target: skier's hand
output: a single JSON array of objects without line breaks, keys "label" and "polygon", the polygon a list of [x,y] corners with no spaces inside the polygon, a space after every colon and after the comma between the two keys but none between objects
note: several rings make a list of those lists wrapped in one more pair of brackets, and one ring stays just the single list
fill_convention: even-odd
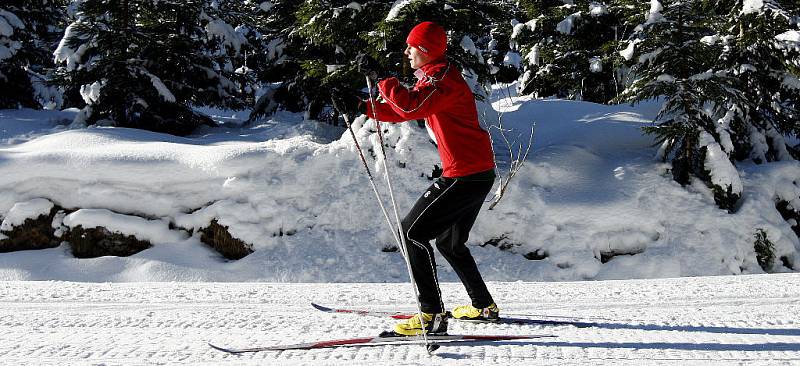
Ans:
[{"label": "skier's hand", "polygon": [[355,59],[355,63],[360,74],[368,75],[369,73],[377,71],[379,67],[378,66],[377,62],[367,55],[360,52]]}]

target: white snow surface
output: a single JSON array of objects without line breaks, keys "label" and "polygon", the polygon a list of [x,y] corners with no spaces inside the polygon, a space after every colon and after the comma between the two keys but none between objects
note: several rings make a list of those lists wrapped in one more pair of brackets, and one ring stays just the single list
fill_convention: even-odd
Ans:
[{"label": "white snow surface", "polygon": [[522,60],[521,56],[516,52],[512,51],[508,51],[504,57],[503,62],[504,65],[507,65],[515,67],[516,69],[520,69]]},{"label": "white snow surface", "polygon": [[80,226],[84,228],[90,228],[103,227],[114,233],[118,233],[126,235],[131,235],[143,240],[146,240],[152,243],[169,243],[180,242],[186,239],[187,235],[183,232],[169,229],[169,221],[163,220],[148,220],[140,217],[120,214],[112,212],[106,209],[80,209],[66,216],[63,220],[63,224],[68,227],[73,228]]},{"label": "white snow surface", "polygon": [[72,49],[68,44],[67,40],[71,38],[75,32],[73,29],[79,25],[80,21],[76,21],[67,26],[57,48],[53,53],[55,63],[59,63],[66,62],[68,71],[74,70],[78,63],[82,53],[81,50],[85,50],[87,46],[85,44],[79,47],[79,50]]},{"label": "white snow surface", "polygon": [[102,87],[104,86],[105,80],[95,81],[94,83],[82,85],[80,89],[80,93],[85,103],[89,105],[96,103],[99,100]]},{"label": "white snow surface", "polygon": [[[0,282],[0,363],[11,365],[354,365],[756,365],[787,365],[800,363],[800,274],[782,274],[642,280],[543,283],[539,282],[488,282],[502,314],[544,320],[574,322],[587,328],[570,325],[505,325],[450,322],[450,334],[553,335],[557,337],[464,345],[445,345],[429,356],[421,345],[277,351],[232,355],[209,348],[207,342],[236,347],[265,346],[378,335],[396,322],[389,318],[323,313],[310,307],[311,302],[348,308],[414,312],[409,284],[354,283],[332,284],[226,283],[136,283]],[[448,308],[469,302],[460,284],[443,283],[443,297]],[[110,258],[86,259],[82,267],[96,266]]]},{"label": "white snow surface", "polygon": [[18,50],[22,48],[22,42],[8,38],[14,35],[15,29],[24,29],[25,25],[15,14],[0,8],[0,61],[10,58],[15,55]]},{"label": "white snow surface", "polygon": [[800,43],[800,31],[793,30],[789,30],[774,37],[778,40],[786,42],[791,42]]},{"label": "white snow surface", "polygon": [[14,226],[20,226],[27,218],[36,218],[40,216],[49,214],[54,205],[49,200],[38,198],[30,201],[17,203],[11,208],[6,216],[0,224],[0,231],[8,231],[12,230]]},{"label": "white snow surface", "polygon": [[0,36],[8,37],[14,34],[14,28],[21,29],[25,29],[25,25],[15,14],[4,9],[0,9]]},{"label": "white snow surface", "polygon": [[535,44],[530,50],[526,56],[526,59],[529,65],[536,65],[538,66],[540,62],[540,48],[539,44]]},{"label": "white snow surface", "polygon": [[[185,138],[132,129],[101,127],[69,129],[63,126],[77,111],[0,110],[0,217],[6,218],[15,204],[42,198],[71,210],[92,209],[79,215],[86,225],[110,225],[144,216],[147,229],[133,224],[122,225],[125,231],[152,239],[153,247],[131,256],[84,260],[74,259],[65,247],[0,254],[0,280],[140,281],[397,282],[408,281],[400,253],[385,253],[380,250],[393,244],[348,131],[303,120],[303,115],[281,112],[254,126],[204,128]],[[503,112],[503,125],[524,138],[535,121],[534,149],[495,210],[483,210],[467,242],[486,279],[493,281],[533,281],[646,278],[762,273],[753,248],[755,230],[764,229],[775,246],[776,263],[772,271],[789,271],[779,258],[794,259],[800,244],[788,223],[774,209],[774,197],[794,198],[785,187],[800,175],[800,163],[789,161],[759,165],[741,164],[743,204],[733,215],[716,207],[710,190],[700,183],[683,188],[672,180],[666,165],[652,159],[655,152],[652,137],[642,135],[640,127],[649,125],[661,106],[656,102],[610,106],[563,100],[538,100],[527,97],[500,98],[516,86],[496,87],[488,104],[479,104],[484,124],[496,124],[498,110]],[[424,129],[412,123],[383,125],[399,212],[402,216],[431,182],[426,177],[439,158]],[[255,252],[238,261],[228,261],[200,242],[199,230],[214,220],[227,227],[232,235],[252,245]],[[375,176],[382,196],[388,197],[382,178],[384,170],[374,123],[362,116],[353,121],[354,132]],[[508,150],[492,127],[500,174],[510,165]],[[457,281],[457,277],[441,257],[436,257],[442,281]],[[485,244],[493,240],[508,250]]]}]

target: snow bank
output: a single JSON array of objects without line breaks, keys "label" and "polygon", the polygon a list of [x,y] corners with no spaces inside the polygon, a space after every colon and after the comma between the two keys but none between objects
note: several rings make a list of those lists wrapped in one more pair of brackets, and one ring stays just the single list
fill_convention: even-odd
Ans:
[{"label": "snow bank", "polygon": [[152,243],[173,243],[185,240],[188,237],[182,232],[169,229],[169,221],[161,220],[149,220],[134,216],[118,214],[105,209],[80,209],[66,216],[63,220],[63,224],[71,229],[80,226],[86,229],[91,228],[103,227],[112,232],[121,234],[134,236],[139,239],[146,240]]},{"label": "snow bank", "polygon": [[[55,111],[0,111],[0,216],[11,221],[17,204],[44,198],[62,207],[80,210],[63,219],[65,225],[96,225],[146,238],[155,246],[129,257],[89,261],[73,259],[63,248],[0,254],[0,281],[5,272],[17,279],[70,279],[82,281],[166,280],[316,282],[406,282],[407,276],[400,253],[381,251],[394,243],[372,192],[349,131],[302,120],[302,115],[280,112],[260,125],[242,128],[203,128],[191,137],[178,137],[131,129],[97,127],[67,130],[53,119]],[[742,207],[735,215],[719,209],[703,184],[682,187],[672,180],[666,166],[653,160],[653,137],[642,135],[640,127],[649,125],[661,106],[655,102],[610,106],[563,100],[538,100],[505,94],[514,87],[494,90],[490,104],[479,103],[483,124],[496,126],[499,115],[512,140],[525,136],[535,122],[534,148],[501,202],[492,211],[483,210],[467,242],[487,280],[566,280],[661,277],[761,273],[753,248],[753,235],[758,228],[767,232],[776,249],[776,258],[793,258],[800,245],[790,226],[774,209],[775,197],[797,197],[797,192],[782,191],[786,180],[800,176],[800,166],[793,161],[742,167]],[[428,177],[439,158],[424,128],[408,123],[382,126],[399,210],[403,215],[431,182]],[[199,231],[214,219],[234,236],[253,245],[254,253],[231,263],[200,243]],[[359,117],[352,122],[355,134],[390,211],[383,178],[384,167],[374,121]],[[506,173],[510,157],[497,128],[491,128],[500,173]],[[437,254],[441,281],[457,281],[457,276]]]}]

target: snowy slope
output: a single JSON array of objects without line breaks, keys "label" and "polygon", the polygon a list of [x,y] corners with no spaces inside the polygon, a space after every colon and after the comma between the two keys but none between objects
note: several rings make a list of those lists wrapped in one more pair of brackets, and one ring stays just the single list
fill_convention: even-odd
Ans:
[{"label": "snowy slope", "polygon": [[[300,114],[280,113],[257,126],[209,128],[185,138],[123,128],[68,129],[62,125],[73,112],[0,111],[0,218],[20,219],[17,207],[29,207],[43,198],[70,209],[84,209],[60,224],[113,224],[116,231],[151,239],[155,247],[126,258],[74,259],[66,246],[39,251],[0,254],[0,280],[136,281],[401,282],[408,281],[400,254],[380,251],[393,243],[368,184],[351,136],[344,129],[302,121]],[[573,101],[502,97],[499,88],[489,103],[481,106],[484,123],[496,124],[499,110],[504,126],[524,135],[535,121],[534,146],[525,165],[496,209],[482,212],[469,241],[486,279],[500,281],[611,279],[762,273],[753,251],[754,231],[764,229],[775,244],[776,257],[793,261],[800,244],[788,224],[773,209],[776,188],[800,175],[798,162],[743,166],[744,204],[735,216],[716,208],[709,190],[700,184],[682,188],[671,179],[665,165],[653,160],[652,138],[639,131],[657,113],[658,103],[609,106]],[[425,131],[412,123],[385,127],[396,194],[402,215],[431,182],[426,176],[439,158]],[[199,242],[199,235],[188,232],[206,225],[215,218],[234,235],[254,245],[255,252],[239,261],[229,262]],[[359,118],[355,122],[356,136],[380,182],[383,169],[373,122]],[[494,142],[502,173],[509,160],[499,137]],[[458,279],[446,264],[438,268],[445,282]],[[498,239],[505,252],[484,243]],[[528,260],[523,255],[534,253],[544,260]],[[779,259],[774,271],[788,271]]]},{"label": "snowy slope", "polygon": [[[150,365],[154,364],[293,365],[606,365],[735,365],[800,364],[800,274],[728,276],[669,279],[548,283],[496,282],[489,283],[503,312],[528,315],[542,319],[574,320],[592,323],[594,327],[494,325],[453,323],[449,328],[452,334],[554,334],[558,338],[443,347],[429,357],[421,346],[391,346],[255,353],[238,356],[215,351],[206,345],[207,340],[235,346],[270,345],[375,335],[393,324],[391,319],[321,313],[308,306],[311,301],[357,308],[412,311],[408,284],[149,283],[0,282],[0,365]],[[444,285],[444,299],[449,307],[468,301],[459,285],[449,283]]]}]

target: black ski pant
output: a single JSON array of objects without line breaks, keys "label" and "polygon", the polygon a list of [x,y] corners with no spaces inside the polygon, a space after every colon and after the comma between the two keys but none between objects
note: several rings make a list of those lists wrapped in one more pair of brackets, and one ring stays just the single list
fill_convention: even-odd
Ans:
[{"label": "black ski pant", "polygon": [[434,239],[438,250],[455,271],[465,287],[474,307],[483,308],[491,304],[493,300],[479,272],[474,259],[465,244],[483,203],[493,184],[493,180],[483,181],[465,181],[458,178],[448,178],[442,177],[437,179],[417,201],[402,223],[403,231],[406,236],[409,259],[416,284],[418,288],[422,312],[430,313],[443,313],[444,308],[438,283],[436,265],[430,240]]}]

